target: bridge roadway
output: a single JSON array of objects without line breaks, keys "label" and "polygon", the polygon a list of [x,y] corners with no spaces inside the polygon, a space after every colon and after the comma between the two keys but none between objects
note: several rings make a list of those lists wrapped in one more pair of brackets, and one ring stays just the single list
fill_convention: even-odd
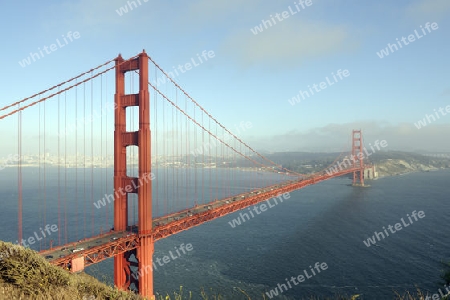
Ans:
[{"label": "bridge roadway", "polygon": [[84,257],[84,267],[91,265],[125,252],[135,249],[139,247],[139,235],[153,235],[154,241],[164,238],[220,217],[259,203],[280,195],[286,193],[336,177],[359,171],[356,167],[343,170],[339,172],[329,175],[328,174],[316,175],[298,180],[289,181],[219,200],[215,200],[207,204],[198,205],[175,213],[154,219],[152,232],[144,234],[139,234],[136,226],[132,226],[126,231],[119,232],[112,230],[110,232],[76,242],[46,250],[39,252],[51,263],[69,269],[71,268],[72,260]]}]

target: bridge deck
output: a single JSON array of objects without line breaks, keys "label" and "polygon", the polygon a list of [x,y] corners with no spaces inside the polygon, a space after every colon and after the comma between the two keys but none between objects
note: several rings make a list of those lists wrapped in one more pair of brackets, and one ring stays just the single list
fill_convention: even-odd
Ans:
[{"label": "bridge deck", "polygon": [[[204,205],[200,205],[178,212],[165,216],[157,218],[153,220],[153,230],[149,235],[153,235],[154,241],[161,239],[220,217],[278,196],[319,182],[351,173],[360,170],[357,168],[351,168],[330,175],[325,174],[295,181],[290,181],[262,188],[251,192],[245,193],[219,200],[216,200]],[[53,264],[70,269],[71,263],[74,258],[84,257],[84,266],[88,266],[122,253],[138,248],[139,244],[139,237],[138,228],[134,226],[127,231],[117,232],[113,230],[107,233],[94,237],[48,250],[42,251],[39,253]]]}]

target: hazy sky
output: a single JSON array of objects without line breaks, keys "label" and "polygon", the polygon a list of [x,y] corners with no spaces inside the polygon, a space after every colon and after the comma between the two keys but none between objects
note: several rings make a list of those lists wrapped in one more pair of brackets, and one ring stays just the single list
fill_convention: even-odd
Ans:
[{"label": "hazy sky", "polygon": [[[28,1],[6,1],[2,5],[0,33],[3,41],[1,61],[2,70],[0,107],[40,91],[115,57],[120,53],[126,58],[144,50],[167,71],[191,61],[204,51],[214,51],[215,56],[175,78],[185,89],[216,118],[231,129],[242,121],[251,122],[253,127],[242,134],[243,138],[260,150],[337,150],[346,148],[352,129],[363,129],[366,141],[387,140],[390,149],[411,151],[418,150],[450,151],[450,113],[437,111],[450,105],[450,17],[450,0],[375,1],[313,0],[308,5],[288,0],[267,1],[249,0],[134,1],[110,0]],[[48,47],[58,39],[62,41],[69,31],[79,33],[79,37],[24,67],[20,63],[39,48]],[[440,119],[430,120],[425,128],[419,129],[413,124],[424,118],[426,114],[438,114]],[[13,122],[0,122],[0,133],[4,136],[15,130]],[[267,27],[257,34],[253,33],[264,19]],[[380,59],[382,48],[390,54]],[[302,99],[299,91],[310,93]],[[128,13],[119,9],[127,6]],[[298,104],[293,97],[301,99]]]}]

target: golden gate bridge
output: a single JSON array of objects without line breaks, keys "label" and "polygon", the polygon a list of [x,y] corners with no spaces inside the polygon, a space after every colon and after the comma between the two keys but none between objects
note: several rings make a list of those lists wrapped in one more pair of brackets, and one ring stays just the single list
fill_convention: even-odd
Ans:
[{"label": "golden gate bridge", "polygon": [[[353,186],[364,186],[364,160],[358,154],[363,152],[362,130],[353,130],[351,149],[346,152],[357,158],[344,168],[332,173],[323,171],[305,175],[287,169],[261,154],[224,126],[186,92],[144,51],[128,60],[119,56],[66,81],[0,109],[1,125],[14,129],[6,151],[17,154],[17,178],[11,179],[17,186],[17,231],[19,244],[23,242],[24,219],[42,227],[54,220],[59,228],[53,241],[39,241],[39,250],[52,264],[78,272],[89,266],[110,258],[114,258],[114,283],[120,290],[134,289],[143,296],[154,299],[152,263],[155,242],[161,239],[289,192],[333,178],[353,173]],[[37,181],[38,185],[31,198],[24,195],[30,181]],[[163,75],[168,83],[161,87],[156,82]],[[330,166],[343,157],[343,152]],[[246,186],[237,188],[244,180]],[[38,209],[26,209],[32,205]]]}]

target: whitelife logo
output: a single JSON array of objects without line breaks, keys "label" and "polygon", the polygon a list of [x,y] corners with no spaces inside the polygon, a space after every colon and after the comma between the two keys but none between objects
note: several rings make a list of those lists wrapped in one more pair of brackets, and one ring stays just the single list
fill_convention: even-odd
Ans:
[{"label": "whitelife logo", "polygon": [[[295,8],[294,10],[291,6],[288,6],[288,10],[281,13],[276,13],[275,15],[276,19],[280,22],[296,14],[305,9],[313,4],[311,0],[299,0],[298,2],[294,2]],[[264,30],[277,24],[277,22],[274,17],[273,15],[269,15],[270,19],[268,20],[262,20],[262,21],[259,25],[254,27],[250,29],[253,34],[256,35],[259,33],[263,32]]]},{"label": "whitelife logo", "polygon": [[293,106],[299,103],[303,100],[305,100],[315,94],[315,92],[318,93],[335,84],[336,83],[341,81],[351,75],[348,69],[343,70],[339,69],[338,71],[337,69],[336,76],[333,71],[332,74],[332,80],[327,76],[326,78],[325,76],[325,81],[323,81],[318,84],[314,83],[312,86],[308,85],[308,89],[309,90],[305,91],[300,90],[298,94],[290,99],[288,99],[288,102]]},{"label": "whitelife logo", "polygon": [[[414,34],[410,34],[407,38],[403,37],[399,40],[400,39],[396,38],[397,44],[392,44],[388,43],[386,48],[383,49],[376,53],[380,59],[381,59],[397,51],[403,47],[402,42],[404,46],[406,46],[415,41],[427,35],[427,33],[424,28],[420,26],[423,35],[419,35],[421,34],[416,30],[414,30]],[[426,30],[427,28],[428,33],[431,33],[431,28],[432,30],[436,30],[439,28],[437,23],[435,22],[432,23],[428,22],[425,25]],[[398,48],[397,46],[398,43]]]},{"label": "whitelife logo", "polygon": [[450,299],[444,297],[450,296],[450,292],[449,287],[446,283],[443,287],[446,289],[444,290],[448,292],[445,295],[439,287],[439,291],[438,289],[439,294],[434,294],[431,296],[426,296],[425,300],[433,300],[446,299]]},{"label": "whitelife logo", "polygon": [[127,1],[127,5],[125,5],[116,10],[116,12],[120,17],[138,7],[143,5],[142,1],[143,2],[146,3],[150,0],[137,0],[135,1]]},{"label": "whitelife logo", "polygon": [[[200,56],[198,53],[196,54],[197,58],[191,57],[190,61],[183,64],[179,64],[177,67],[173,66],[173,71],[171,71],[167,72],[167,75],[173,80],[177,77],[198,66],[208,61],[208,59],[211,59],[215,57],[215,55],[214,51],[210,50],[210,51],[203,50],[203,51]],[[166,76],[162,75],[156,79],[156,86],[158,87],[161,85],[166,83]]]},{"label": "whitelife logo", "polygon": [[[255,217],[253,211],[258,215],[265,211],[269,208],[275,207],[278,203],[277,199],[278,198],[282,204],[283,200],[285,200],[290,198],[290,194],[291,193],[287,192],[286,193],[280,194],[276,196],[276,198],[274,197],[265,201],[266,203],[259,204],[258,206],[253,206],[253,208],[248,208],[249,214],[250,212],[251,217],[246,213],[240,213],[238,218],[233,219],[232,221],[228,222],[231,227],[234,228],[246,222],[246,218],[249,222],[249,220]],[[271,203],[270,200],[273,200],[274,204]]]},{"label": "whitelife logo", "polygon": [[282,284],[278,283],[276,288],[271,290],[268,292],[266,292],[266,295],[271,299],[276,296],[282,295],[281,294],[285,291],[287,291],[292,288],[291,282],[296,286],[304,281],[313,277],[320,273],[320,272],[325,270],[328,269],[328,265],[324,262],[319,264],[319,262],[315,262],[314,268],[311,266],[309,266],[310,270],[309,274],[307,270],[303,270],[303,275],[301,274],[296,277],[292,276],[290,279],[286,278],[286,280],[285,278],[286,284]]},{"label": "whitelife logo", "polygon": [[[412,216],[416,222],[420,219],[425,218],[425,214],[423,210],[418,212],[414,211],[410,214],[412,215],[407,214],[408,219],[410,223],[406,223],[404,219],[402,217],[401,219],[401,223],[397,223],[393,226],[389,224],[388,228],[391,234],[393,234],[403,229],[402,225],[405,227],[407,227],[414,223],[410,216]],[[386,236],[381,232],[374,232],[374,235],[366,240],[362,242],[367,246],[365,247],[370,247],[371,245],[375,245],[377,241],[381,241],[381,239],[384,239],[389,236],[389,233],[387,229],[383,226],[383,230],[386,235]]]},{"label": "whitelife logo", "polygon": [[[359,152],[356,157],[352,154],[349,159],[346,155],[342,161],[343,162],[339,162],[333,167],[331,167],[325,171],[330,176],[349,167],[357,163],[355,162],[364,159],[366,159],[377,151],[374,148],[370,142],[369,144],[370,148],[373,150],[370,154],[364,146],[363,151],[365,152]],[[384,148],[388,146],[388,144],[386,140],[381,140],[383,141],[376,140],[374,144],[374,145],[378,150],[379,151],[381,150],[380,146]],[[352,159],[353,163],[349,161]]]},{"label": "whitelife logo", "polygon": [[[419,120],[417,123],[414,123],[417,129],[422,129],[420,128],[425,127],[432,122],[436,121],[436,117],[438,119],[440,119],[440,116],[436,110],[435,108],[434,110],[435,116],[431,114],[430,115],[426,114],[424,119]],[[440,107],[438,110],[441,114],[442,116],[446,116],[448,112],[449,114],[450,112],[450,105],[445,106],[445,110],[447,113],[444,112],[444,108]]]},{"label": "whitelife logo", "polygon": [[0,253],[0,260],[4,259],[2,258],[7,258],[15,252],[19,250],[19,246],[28,247],[29,247],[37,242],[35,241],[40,241],[44,239],[45,238],[50,237],[51,234],[57,232],[59,227],[55,224],[51,225],[47,224],[48,225],[45,225],[44,229],[40,228],[40,233],[36,232],[34,232],[34,236],[32,236],[26,239],[21,239],[21,241],[16,240],[16,242],[17,246],[13,245],[15,246],[10,247],[9,251],[7,251]]},{"label": "whitelife logo", "polygon": [[96,208],[99,209],[102,207],[106,206],[106,201],[109,203],[114,202],[116,198],[120,198],[120,195],[124,196],[127,194],[125,193],[130,193],[134,190],[138,189],[143,183],[142,179],[146,183],[155,179],[156,178],[154,174],[155,173],[147,173],[143,175],[143,177],[138,179],[138,183],[137,186],[133,179],[131,183],[123,188],[122,187],[120,188],[112,194],[105,194],[103,198],[95,203],[96,202],[93,203]]},{"label": "whitelife logo", "polygon": [[62,34],[63,40],[65,42],[61,42],[59,38],[57,40],[56,38],[56,43],[49,44],[51,45],[49,46],[43,46],[42,49],[38,46],[38,52],[30,52],[30,55],[26,58],[21,61],[19,61],[20,67],[24,68],[29,65],[31,65],[31,63],[41,59],[46,55],[44,54],[48,55],[69,44],[69,42],[73,42],[73,41],[78,39],[81,37],[79,32],[77,31],[71,32],[73,31],[69,31],[66,35]]},{"label": "whitelife logo", "polygon": [[[219,140],[215,139],[214,138],[211,142],[207,142],[202,145],[203,146],[198,147],[192,151],[191,150],[191,154],[195,157],[204,153],[208,152],[208,150],[211,150],[222,144]],[[252,123],[248,121],[247,122],[241,121],[239,127],[235,124],[234,127],[237,130],[231,133],[236,136],[253,127]],[[219,139],[225,142],[233,138],[232,134],[226,133]]]},{"label": "whitelife logo", "polygon": [[169,253],[170,257],[167,255],[163,256],[161,260],[160,256],[153,260],[153,264],[151,265],[147,265],[142,268],[135,273],[137,274],[132,274],[132,276],[136,279],[137,279],[144,274],[147,274],[149,271],[158,270],[158,265],[157,267],[156,262],[161,267],[170,262],[179,258],[183,255],[186,255],[188,251],[189,252],[193,250],[193,245],[190,243],[186,244],[186,246],[183,242],[179,247],[174,246],[176,254],[176,256],[170,249]]}]

